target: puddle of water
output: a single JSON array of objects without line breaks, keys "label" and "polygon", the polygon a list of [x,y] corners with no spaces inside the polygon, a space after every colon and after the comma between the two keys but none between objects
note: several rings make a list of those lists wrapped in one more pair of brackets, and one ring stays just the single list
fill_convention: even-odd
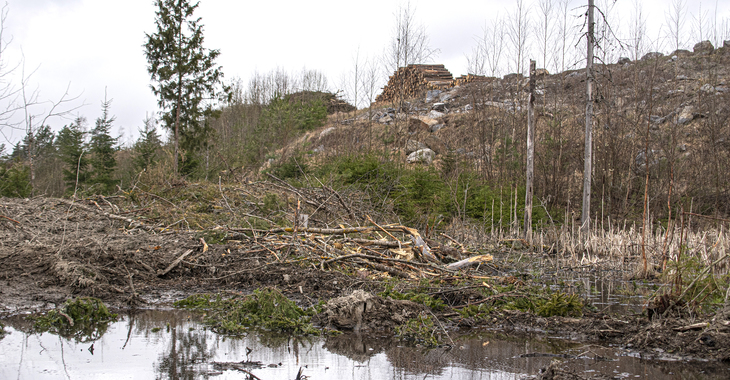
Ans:
[{"label": "puddle of water", "polygon": [[[147,310],[124,318],[112,324],[101,338],[93,342],[78,342],[50,334],[28,334],[23,332],[30,323],[17,317],[6,321],[8,333],[0,342],[0,378],[9,379],[246,379],[249,372],[262,380],[273,379],[279,380],[294,379],[301,366],[304,375],[313,379],[517,379],[536,374],[559,355],[572,355],[563,363],[573,370],[588,376],[598,373],[621,378],[729,378],[728,367],[719,367],[709,374],[706,364],[690,365],[678,362],[643,360],[623,351],[582,345],[544,337],[520,338],[493,332],[485,332],[462,337],[452,349],[439,348],[430,350],[401,346],[391,337],[365,337],[350,334],[335,337],[293,338],[254,333],[237,339],[212,333],[199,323],[200,316],[183,311],[167,310]],[[215,362],[230,364],[215,366]]]}]

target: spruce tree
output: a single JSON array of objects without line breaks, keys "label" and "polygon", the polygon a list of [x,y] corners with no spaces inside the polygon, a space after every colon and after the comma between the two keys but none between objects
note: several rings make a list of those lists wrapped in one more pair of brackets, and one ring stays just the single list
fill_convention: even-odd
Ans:
[{"label": "spruce tree", "polygon": [[223,96],[231,97],[229,87],[221,86],[223,74],[220,66],[216,66],[215,61],[220,54],[219,50],[209,50],[203,47],[203,26],[200,18],[195,18],[193,14],[199,3],[192,3],[188,0],[156,0],[154,5],[158,8],[155,19],[156,31],[152,34],[146,34],[145,54],[148,64],[148,71],[153,82],[151,89],[158,98],[158,106],[162,109],[161,114],[164,126],[172,131],[174,147],[174,172],[178,173],[178,152],[180,148],[185,149],[188,155],[204,146],[212,130],[208,123],[202,122],[203,118],[218,116],[210,102]]},{"label": "spruce tree", "polygon": [[155,126],[156,122],[154,118],[150,117],[146,117],[144,121],[144,127],[139,129],[140,135],[134,146],[135,155],[133,159],[133,163],[136,171],[142,171],[147,169],[154,164],[157,158],[157,153],[161,146],[161,142]]},{"label": "spruce tree", "polygon": [[86,183],[89,175],[89,159],[86,144],[86,132],[83,131],[83,125],[86,121],[84,117],[79,117],[72,123],[64,127],[58,134],[56,141],[60,158],[64,164],[63,175],[63,179],[67,186],[67,191],[72,193],[77,184],[82,185]]},{"label": "spruce tree", "polygon": [[91,138],[89,146],[90,160],[93,169],[89,183],[100,185],[100,189],[103,194],[112,193],[117,182],[114,178],[114,171],[117,165],[115,155],[117,151],[117,145],[118,139],[111,137],[111,128],[115,119],[109,112],[111,100],[105,100],[102,104],[102,116],[97,118],[95,127],[91,132]]}]

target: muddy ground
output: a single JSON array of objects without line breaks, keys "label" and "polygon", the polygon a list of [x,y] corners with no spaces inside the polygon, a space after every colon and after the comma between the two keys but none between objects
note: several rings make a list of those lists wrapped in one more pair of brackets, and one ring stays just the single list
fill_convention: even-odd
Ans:
[{"label": "muddy ground", "polygon": [[[383,290],[383,275],[375,268],[367,272],[322,265],[324,254],[305,242],[295,245],[275,234],[238,235],[235,240],[220,241],[214,244],[215,231],[167,231],[136,223],[134,214],[107,203],[38,197],[33,199],[0,199],[0,317],[26,312],[34,312],[54,308],[73,296],[94,296],[117,308],[152,308],[168,305],[170,301],[201,292],[247,293],[257,288],[273,287],[305,306],[362,290],[372,295]],[[584,342],[625,347],[652,357],[672,355],[710,360],[722,366],[730,363],[730,312],[690,318],[667,317],[651,321],[644,315],[610,315],[599,312],[587,312],[580,318],[555,317],[545,318],[517,311],[501,311],[484,320],[462,319],[451,307],[479,300],[480,295],[467,287],[460,286],[469,274],[447,275],[442,284],[449,291],[439,296],[448,305],[446,309],[435,313],[454,337],[467,329],[486,327],[506,331],[543,333]],[[392,328],[426,307],[407,301],[392,301],[375,297],[378,313],[364,313],[364,331]]]}]

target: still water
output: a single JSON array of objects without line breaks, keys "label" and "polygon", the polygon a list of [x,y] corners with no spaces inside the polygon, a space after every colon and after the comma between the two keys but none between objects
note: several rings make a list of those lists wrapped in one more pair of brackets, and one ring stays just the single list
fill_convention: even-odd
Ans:
[{"label": "still water", "polygon": [[113,323],[96,341],[68,339],[52,334],[27,334],[29,322],[20,317],[5,320],[7,334],[0,342],[0,379],[241,379],[282,380],[295,379],[299,370],[310,379],[464,379],[521,379],[536,375],[553,360],[560,359],[572,370],[587,378],[600,373],[615,378],[629,378],[656,379],[660,378],[717,379],[730,377],[728,368],[705,363],[676,361],[666,357],[662,360],[648,360],[624,351],[574,343],[544,336],[525,336],[489,331],[460,337],[453,348],[426,349],[417,347],[405,347],[389,336],[364,338],[358,335],[343,335],[335,337],[295,338],[257,334],[234,338],[218,335],[201,325],[199,315],[177,310],[148,310],[121,317],[119,322]]}]

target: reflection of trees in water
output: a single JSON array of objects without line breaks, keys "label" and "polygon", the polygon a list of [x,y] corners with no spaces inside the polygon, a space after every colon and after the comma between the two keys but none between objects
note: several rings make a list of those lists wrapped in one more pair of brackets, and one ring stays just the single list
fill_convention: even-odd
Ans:
[{"label": "reflection of trees in water", "polygon": [[329,352],[336,354],[341,355],[358,362],[364,363],[374,356],[397,344],[397,342],[392,338],[369,337],[353,333],[327,337],[324,346]]},{"label": "reflection of trees in water", "polygon": [[173,380],[184,379],[209,378],[210,375],[205,370],[200,371],[201,368],[205,368],[207,364],[215,355],[216,349],[212,347],[209,348],[208,340],[209,340],[208,332],[204,330],[195,330],[189,331],[179,324],[175,327],[172,327],[170,331],[170,346],[164,353],[160,355],[159,361],[155,367],[158,379],[169,379]]}]

